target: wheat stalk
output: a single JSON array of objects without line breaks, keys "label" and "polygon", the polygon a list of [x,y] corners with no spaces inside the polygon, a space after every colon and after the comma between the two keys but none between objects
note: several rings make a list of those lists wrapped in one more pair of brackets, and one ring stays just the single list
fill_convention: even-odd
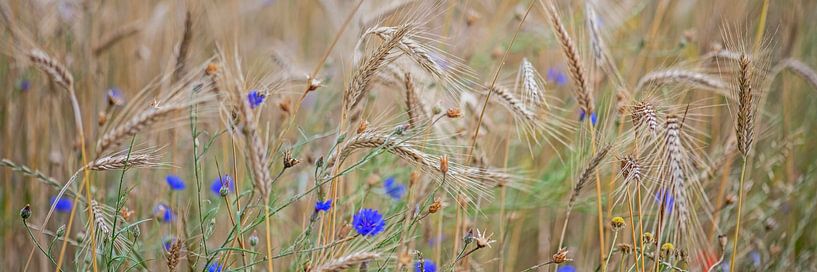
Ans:
[{"label": "wheat stalk", "polygon": [[390,39],[383,43],[367,57],[363,59],[355,70],[348,87],[344,94],[344,103],[347,113],[358,104],[370,87],[370,82],[374,77],[375,73],[389,62],[388,57],[391,51],[400,44],[400,40],[409,32],[409,26],[403,26],[395,30]]},{"label": "wheat stalk", "polygon": [[53,58],[43,51],[38,49],[33,49],[28,54],[29,59],[41,70],[49,75],[54,82],[67,90],[72,89],[74,80],[71,74],[60,62]]},{"label": "wheat stalk", "polygon": [[773,69],[776,73],[785,69],[789,69],[807,81],[812,87],[812,88],[817,89],[817,73],[810,67],[801,61],[792,58],[788,58],[783,60],[779,62],[777,66]]},{"label": "wheat stalk", "polygon": [[747,156],[754,137],[754,116],[755,110],[753,98],[753,92],[750,79],[751,75],[751,62],[747,55],[741,55],[739,62],[740,70],[738,80],[738,108],[736,132],[738,143],[738,150],[745,156]]},{"label": "wheat stalk", "polygon": [[118,146],[125,140],[135,135],[150,126],[168,117],[174,113],[178,112],[186,108],[186,105],[176,104],[172,104],[159,107],[155,107],[149,108],[136,115],[121,125],[104,134],[97,142],[97,154],[103,154],[109,150]]},{"label": "wheat stalk", "polygon": [[[586,76],[578,50],[573,41],[567,32],[555,7],[552,2],[544,7],[547,11],[550,18],[554,33],[557,37],[560,43],[563,52],[568,62],[569,72],[571,78],[576,86],[575,92],[578,103],[582,111],[588,115],[588,116],[594,112],[593,99],[586,77]],[[540,1],[540,5],[546,5]]]},{"label": "wheat stalk", "polygon": [[664,69],[666,70],[653,71],[643,76],[639,81],[636,87],[636,92],[643,89],[647,84],[654,83],[666,83],[670,82],[685,83],[706,88],[717,90],[722,90],[727,88],[727,84],[718,78],[703,73],[682,69]]}]

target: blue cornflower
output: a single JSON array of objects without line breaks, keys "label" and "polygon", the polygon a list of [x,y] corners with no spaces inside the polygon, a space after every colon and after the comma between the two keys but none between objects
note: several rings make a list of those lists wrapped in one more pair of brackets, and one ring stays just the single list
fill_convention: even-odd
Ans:
[{"label": "blue cornflower", "polygon": [[50,201],[50,205],[55,207],[55,211],[63,213],[67,213],[71,212],[72,207],[72,203],[70,199],[63,197],[59,197],[61,198],[57,199],[56,196],[52,196]]},{"label": "blue cornflower", "polygon": [[169,175],[167,176],[166,177],[166,181],[169,186],[171,190],[181,190],[185,189],[186,186],[184,182],[180,177],[173,175]]},{"label": "blue cornflower", "polygon": [[[595,112],[592,112],[590,115],[590,120],[592,125],[595,126],[597,121],[597,116]],[[580,110],[580,114],[579,121],[584,121],[586,114],[584,110]]]},{"label": "blue cornflower", "polygon": [[264,100],[265,99],[265,95],[261,93],[257,90],[252,90],[248,93],[247,98],[251,109],[252,108],[253,109],[260,105]]},{"label": "blue cornflower", "polygon": [[730,272],[731,267],[729,262],[725,260],[720,265],[720,271],[723,272]]},{"label": "blue cornflower", "polygon": [[177,239],[171,236],[169,237],[165,237],[163,240],[163,248],[166,250],[164,251],[169,251],[176,240]]},{"label": "blue cornflower", "polygon": [[25,92],[29,90],[30,88],[30,81],[27,79],[23,79],[19,81],[18,86],[19,90],[23,92]]},{"label": "blue cornflower", "polygon": [[575,267],[571,265],[563,265],[565,266],[560,266],[557,270],[557,272],[575,272],[577,271]]},{"label": "blue cornflower", "polygon": [[381,214],[377,210],[371,209],[361,209],[358,213],[353,216],[353,226],[357,232],[361,235],[366,236],[373,236],[384,230],[385,226],[385,222]]},{"label": "blue cornflower", "polygon": [[426,259],[422,261],[417,261],[415,267],[415,272],[436,272],[437,270],[436,264],[432,261],[428,259]]},{"label": "blue cornflower", "polygon": [[218,264],[217,262],[213,262],[215,263],[211,263],[206,267],[206,271],[209,272],[222,272],[223,270],[223,266]]},{"label": "blue cornflower", "polygon": [[660,205],[661,205],[662,200],[662,196],[665,200],[664,201],[665,209],[668,214],[672,212],[674,205],[674,197],[672,196],[670,191],[666,189],[663,189],[657,193],[655,199],[659,206]]},{"label": "blue cornflower", "polygon": [[167,223],[172,221],[176,218],[175,217],[171,209],[168,205],[162,204],[158,204],[154,209],[153,211],[154,215],[160,222]]},{"label": "blue cornflower", "polygon": [[119,106],[123,105],[125,101],[124,96],[121,90],[115,87],[108,89],[106,96],[107,95],[108,102],[110,106]]},{"label": "blue cornflower", "polygon": [[405,185],[398,183],[395,182],[395,178],[393,177],[388,177],[384,182],[384,189],[386,193],[387,194],[392,198],[396,200],[398,200],[404,195],[406,190]]},{"label": "blue cornflower", "polygon": [[226,184],[228,189],[228,192],[232,192],[234,190],[234,186],[233,179],[228,175],[223,175],[225,176],[218,177],[214,179],[210,187],[211,191],[217,196],[221,196],[220,192],[223,186]]},{"label": "blue cornflower", "polygon": [[553,82],[559,86],[563,86],[567,84],[567,77],[560,69],[554,68],[549,68],[546,77],[547,81]]},{"label": "blue cornflower", "polygon": [[323,202],[321,201],[317,201],[315,204],[315,211],[316,213],[322,211],[328,211],[331,207],[332,200],[330,199],[327,200]]}]

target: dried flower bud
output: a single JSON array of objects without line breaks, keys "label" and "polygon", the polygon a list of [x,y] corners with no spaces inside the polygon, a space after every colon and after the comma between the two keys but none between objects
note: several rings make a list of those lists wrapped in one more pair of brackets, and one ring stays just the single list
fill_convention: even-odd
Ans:
[{"label": "dried flower bud", "polygon": [[139,226],[137,225],[132,226],[134,227],[129,228],[129,231],[134,238],[139,238],[141,235],[141,230]]},{"label": "dried flower bud", "polygon": [[719,235],[718,238],[719,245],[722,250],[725,249],[728,242],[728,240],[727,236],[722,234],[723,235]]},{"label": "dried flower bud", "polygon": [[63,237],[65,235],[66,227],[64,224],[60,226],[55,233],[55,236],[59,238]]},{"label": "dried flower bud", "polygon": [[440,106],[435,106],[433,107],[432,108],[432,114],[435,115],[440,114],[442,112],[442,108],[438,107]]},{"label": "dried flower bud", "polygon": [[568,250],[565,248],[560,248],[552,257],[552,262],[556,264],[560,264],[568,261],[572,261],[572,259],[567,258]]},{"label": "dried flower bud", "polygon": [[290,168],[296,165],[301,161],[298,160],[293,158],[291,150],[285,150],[283,156],[283,164],[285,169]]},{"label": "dried flower bud", "polygon": [[127,208],[128,207],[123,207],[120,211],[120,215],[126,220],[130,219],[131,216],[135,213],[134,211]]},{"label": "dried flower bud", "polygon": [[661,257],[664,258],[671,256],[675,249],[673,244],[668,242],[666,243],[664,243],[661,247]]},{"label": "dried flower bud", "polygon": [[212,75],[213,75],[218,72],[218,67],[215,63],[212,63],[208,64],[205,70],[205,74],[209,76]]},{"label": "dried flower bud", "polygon": [[438,212],[442,207],[442,204],[440,200],[439,199],[435,199],[435,201],[430,205],[428,209],[428,213],[431,214]]},{"label": "dried flower bud", "polygon": [[81,231],[80,232],[76,234],[75,241],[76,239],[77,243],[83,243],[86,236],[85,232]]},{"label": "dried flower bud", "polygon": [[728,196],[727,194],[725,201],[725,205],[730,205],[734,204],[737,200],[737,196],[734,194],[729,194]]},{"label": "dried flower bud", "polygon": [[25,207],[20,210],[20,215],[23,220],[30,218],[31,214],[32,214],[31,209],[29,204],[26,204]]},{"label": "dried flower bud", "polygon": [[474,241],[474,234],[472,229],[469,229],[465,234],[463,238],[464,243],[467,245]]},{"label": "dried flower bud", "polygon": [[442,173],[445,174],[448,172],[449,168],[449,164],[447,155],[443,155],[440,159],[439,168]]},{"label": "dried flower bud", "polygon": [[623,217],[617,216],[612,218],[610,224],[614,231],[617,231],[621,229],[625,226],[625,221]]},{"label": "dried flower bud", "polygon": [[357,129],[357,133],[359,134],[365,132],[368,127],[368,121],[364,120],[362,120],[359,124]]},{"label": "dried flower bud", "polygon": [[290,113],[290,108],[291,110],[290,103],[291,105],[289,98],[284,98],[283,100],[279,101],[278,105],[279,107],[283,112]]},{"label": "dried flower bud", "polygon": [[259,238],[256,232],[253,232],[249,238],[249,242],[252,247],[258,246],[257,245],[259,241]]},{"label": "dried flower bud", "polygon": [[447,117],[452,118],[456,118],[461,117],[462,113],[460,109],[455,107],[451,107],[453,108],[449,108],[446,113]]},{"label": "dried flower bud", "polygon": [[642,235],[642,239],[645,244],[651,244],[655,242],[654,239],[653,234],[650,232],[646,232]]},{"label": "dried flower bud", "polygon": [[311,78],[307,78],[308,83],[308,87],[307,92],[310,92],[315,90],[321,86],[321,81],[317,79]]},{"label": "dried flower bud", "polygon": [[632,249],[632,246],[628,244],[624,243],[621,243],[616,246],[621,254],[627,255],[631,253]]},{"label": "dried flower bud", "polygon": [[764,220],[764,227],[766,231],[770,231],[776,228],[777,226],[777,222],[772,218],[766,218],[768,219]]},{"label": "dried flower bud", "polygon": [[98,124],[100,127],[105,125],[106,124],[108,119],[108,115],[104,111],[100,111],[98,114]]}]

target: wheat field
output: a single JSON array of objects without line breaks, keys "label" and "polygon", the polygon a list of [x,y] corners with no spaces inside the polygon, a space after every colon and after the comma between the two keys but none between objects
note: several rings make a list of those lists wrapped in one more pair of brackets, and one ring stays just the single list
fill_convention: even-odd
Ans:
[{"label": "wheat field", "polygon": [[817,141],[808,137],[817,131],[817,28],[817,1],[800,0],[651,0],[166,0],[120,1],[58,0],[0,0],[0,250],[0,271],[605,271],[817,271],[817,162]]}]

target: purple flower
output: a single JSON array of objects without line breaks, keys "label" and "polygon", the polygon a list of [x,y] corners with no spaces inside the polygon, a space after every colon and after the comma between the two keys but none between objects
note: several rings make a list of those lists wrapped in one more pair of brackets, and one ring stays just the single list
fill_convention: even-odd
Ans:
[{"label": "purple flower", "polygon": [[356,231],[361,235],[366,236],[373,236],[383,231],[385,227],[385,222],[381,214],[377,210],[371,209],[361,209],[358,213],[353,216],[353,226]]},{"label": "purple flower", "polygon": [[167,176],[166,177],[166,181],[169,186],[171,190],[181,190],[185,189],[186,186],[184,182],[180,177],[173,175],[169,175]]},{"label": "purple flower", "polygon": [[210,263],[206,268],[207,272],[222,272],[223,270],[223,266],[218,264],[217,262],[213,262],[215,263]]},{"label": "purple flower", "polygon": [[557,270],[557,272],[576,272],[577,270],[574,266],[570,265],[563,265],[565,266],[560,266]]},{"label": "purple flower", "polygon": [[389,195],[392,199],[399,200],[405,193],[406,189],[405,185],[398,183],[395,182],[395,178],[393,177],[388,177],[384,182],[384,190],[388,196]]},{"label": "purple flower", "polygon": [[23,92],[25,92],[29,90],[30,88],[30,81],[27,79],[23,79],[19,81],[18,86],[19,90]]},{"label": "purple flower", "polygon": [[563,86],[567,84],[567,77],[560,69],[554,68],[553,69],[552,67],[548,69],[546,77],[547,81],[553,82],[559,86]]},{"label": "purple flower", "polygon": [[264,100],[265,99],[265,95],[260,93],[258,90],[252,90],[248,93],[247,97],[250,108],[254,109],[255,108],[261,104]]},{"label": "purple flower", "polygon": [[110,106],[122,106],[125,102],[124,96],[121,90],[115,87],[111,88],[107,91],[107,96],[108,102]]},{"label": "purple flower", "polygon": [[[597,121],[597,116],[595,112],[592,112],[590,115],[590,120],[592,125],[595,126]],[[580,110],[580,114],[579,121],[584,121],[586,115],[584,110]]]},{"label": "purple flower", "polygon": [[55,211],[63,213],[67,213],[71,212],[72,208],[72,204],[71,200],[64,197],[64,196],[57,199],[56,196],[52,196],[50,200],[50,205],[55,207]]},{"label": "purple flower", "polygon": [[169,251],[176,240],[176,238],[169,236],[170,237],[165,237],[163,240],[163,248],[166,250],[164,251]]},{"label": "purple flower", "polygon": [[415,272],[436,272],[437,268],[435,263],[429,259],[426,259],[422,261],[417,261],[415,267]]},{"label": "purple flower", "polygon": [[156,218],[161,222],[164,223],[168,223],[174,220],[176,218],[175,217],[171,209],[168,205],[162,204],[160,203],[154,208],[153,213]]},{"label": "purple flower", "polygon": [[221,196],[220,192],[223,186],[227,184],[228,192],[230,192],[234,191],[234,186],[233,179],[228,175],[223,175],[225,176],[218,177],[214,179],[210,187],[211,191],[217,196]]},{"label": "purple flower", "polygon": [[659,206],[660,205],[662,204],[662,198],[664,198],[664,204],[666,208],[665,209],[668,214],[672,212],[674,205],[674,198],[671,193],[668,189],[663,189],[657,193],[655,199]]},{"label": "purple flower", "polygon": [[321,201],[317,201],[315,204],[315,211],[316,213],[322,211],[328,211],[331,207],[332,200],[330,199],[327,200],[323,202]]}]

